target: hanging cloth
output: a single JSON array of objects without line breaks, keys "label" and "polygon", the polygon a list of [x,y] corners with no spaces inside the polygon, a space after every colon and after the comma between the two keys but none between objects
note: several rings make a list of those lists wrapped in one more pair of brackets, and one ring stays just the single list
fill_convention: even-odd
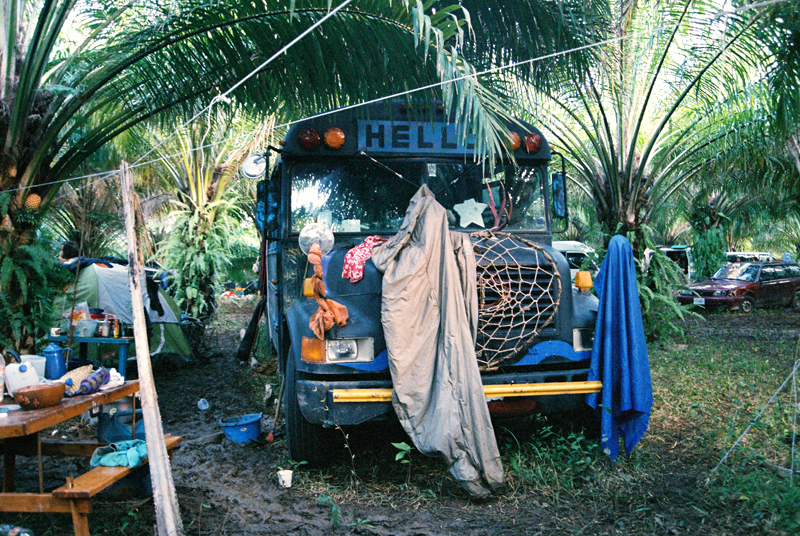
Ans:
[{"label": "hanging cloth", "polygon": [[618,456],[620,435],[624,438],[624,445],[628,456],[647,430],[653,401],[651,378],[631,243],[624,236],[616,235],[611,240],[605,257],[594,283],[599,300],[597,320],[588,381],[602,380],[602,392],[587,395],[587,403],[595,409],[601,421],[601,446],[612,461]]},{"label": "hanging cloth", "polygon": [[381,318],[385,336],[393,385],[392,403],[399,420],[418,450],[428,456],[441,456],[454,476],[473,498],[484,498],[503,483],[504,475],[475,354],[478,308],[475,258],[468,234],[449,231],[446,211],[436,200],[430,189],[423,185],[412,198],[400,231],[385,243],[374,248],[371,260],[383,274]]},{"label": "hanging cloth", "polygon": [[335,324],[341,327],[345,325],[348,317],[348,312],[345,306],[333,300],[325,299],[326,293],[321,258],[321,250],[318,244],[314,243],[310,248],[307,256],[308,260],[314,267],[314,272],[311,281],[315,297],[318,304],[318,310],[311,317],[309,323],[310,328],[320,340],[324,340],[325,331],[329,330]]},{"label": "hanging cloth", "polygon": [[349,279],[351,283],[355,283],[361,280],[363,276],[364,266],[369,259],[375,246],[386,242],[386,239],[378,235],[374,235],[367,238],[360,244],[349,250],[345,255],[342,273],[342,278]]}]

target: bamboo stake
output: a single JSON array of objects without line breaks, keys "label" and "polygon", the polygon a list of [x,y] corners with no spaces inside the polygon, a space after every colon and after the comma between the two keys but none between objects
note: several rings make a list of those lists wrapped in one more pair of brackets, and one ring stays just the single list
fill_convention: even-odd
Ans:
[{"label": "bamboo stake", "polygon": [[154,499],[158,531],[158,536],[179,536],[183,534],[183,527],[171,472],[169,459],[163,432],[156,391],[153,379],[145,321],[143,313],[144,309],[141,287],[142,271],[135,225],[135,208],[136,199],[133,187],[133,178],[128,163],[122,160],[120,169],[121,175],[121,185],[128,251],[129,274],[134,324],[135,349],[139,376],[140,392]]}]

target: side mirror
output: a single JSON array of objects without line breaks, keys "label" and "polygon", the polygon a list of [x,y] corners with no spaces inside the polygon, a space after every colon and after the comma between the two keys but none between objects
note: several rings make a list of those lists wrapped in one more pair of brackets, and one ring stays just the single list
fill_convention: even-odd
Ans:
[{"label": "side mirror", "polygon": [[249,156],[245,159],[240,167],[240,169],[246,177],[255,179],[260,177],[266,173],[269,159],[269,152],[266,154],[262,154],[256,153]]},{"label": "side mirror", "polygon": [[561,172],[552,173],[553,203],[553,215],[558,218],[567,218],[567,213],[566,190],[565,175]]}]

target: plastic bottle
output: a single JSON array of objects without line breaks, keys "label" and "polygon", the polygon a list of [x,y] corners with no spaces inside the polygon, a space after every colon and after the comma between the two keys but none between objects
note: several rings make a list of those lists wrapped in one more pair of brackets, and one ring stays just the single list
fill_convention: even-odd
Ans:
[{"label": "plastic bottle", "polygon": [[119,338],[120,336],[120,327],[119,320],[115,319],[114,321],[113,332],[113,338]]},{"label": "plastic bottle", "polygon": [[5,373],[5,383],[8,389],[9,393],[12,397],[14,392],[25,387],[39,384],[40,380],[38,375],[33,367],[23,363],[13,363],[6,366]]}]

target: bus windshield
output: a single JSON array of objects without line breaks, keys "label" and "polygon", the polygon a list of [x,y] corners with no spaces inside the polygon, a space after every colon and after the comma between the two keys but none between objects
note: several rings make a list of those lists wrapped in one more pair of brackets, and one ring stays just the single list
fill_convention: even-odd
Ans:
[{"label": "bus windshield", "polygon": [[316,221],[327,224],[334,232],[373,233],[395,232],[399,229],[411,198],[422,184],[426,184],[446,210],[450,229],[473,232],[494,227],[499,223],[508,223],[503,230],[543,232],[548,230],[544,196],[546,170],[544,166],[531,167],[525,166],[500,165],[488,170],[482,164],[429,161],[388,160],[382,163],[366,158],[362,161],[297,163],[288,167],[292,177],[291,208],[291,232],[299,232],[306,224]]}]

